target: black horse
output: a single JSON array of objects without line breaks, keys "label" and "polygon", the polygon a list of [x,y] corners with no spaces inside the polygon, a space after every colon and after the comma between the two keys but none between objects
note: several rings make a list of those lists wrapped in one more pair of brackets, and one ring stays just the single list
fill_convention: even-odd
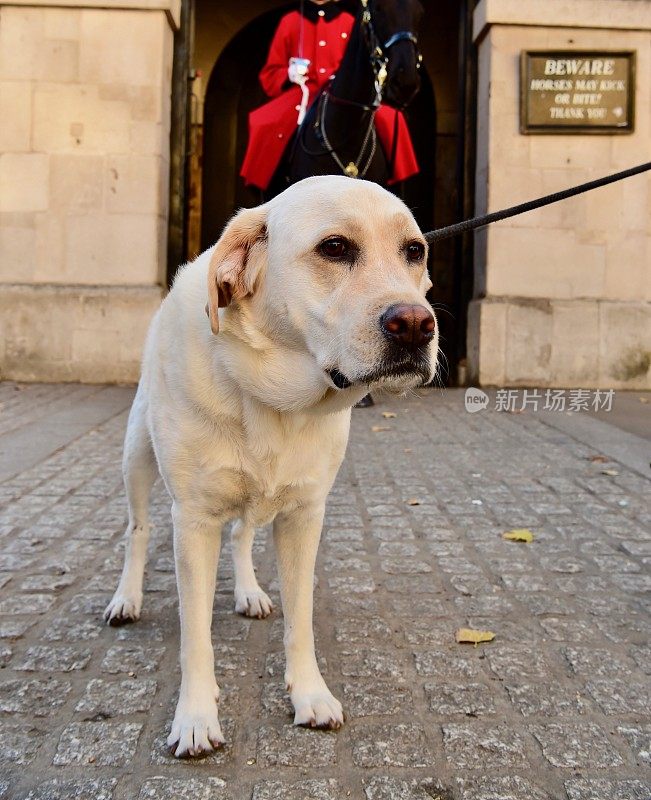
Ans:
[{"label": "black horse", "polygon": [[418,0],[362,0],[344,57],[334,78],[314,100],[284,157],[265,196],[269,200],[289,184],[313,175],[330,174],[345,174],[370,180],[386,186],[391,172],[394,153],[385,153],[377,141],[373,120],[380,101],[399,109],[406,108],[420,88],[419,68],[420,64],[416,32],[424,10]]}]

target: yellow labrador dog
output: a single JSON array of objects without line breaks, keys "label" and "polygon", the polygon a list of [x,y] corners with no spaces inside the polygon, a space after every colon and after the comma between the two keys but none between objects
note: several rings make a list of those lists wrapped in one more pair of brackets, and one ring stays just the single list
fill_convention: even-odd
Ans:
[{"label": "yellow labrador dog", "polygon": [[236,611],[261,618],[271,613],[271,602],[257,582],[251,556],[254,528],[272,521],[285,622],[286,682],[295,711],[295,724],[336,729],[343,723],[342,705],[330,692],[316,664],[312,624],[314,567],[327,497],[345,453],[352,406],[374,386],[400,391],[426,383],[435,375],[439,336],[433,312],[425,297],[430,284],[426,268],[426,243],[409,210],[400,200],[375,184],[336,175],[304,179],[261,207],[240,211],[229,223],[218,243],[180,271],[170,292],[152,322],[145,348],[141,379],[129,418],[122,461],[129,507],[124,568],[115,594],[104,614],[112,626],[139,619],[148,535],[148,501],[159,470],[171,495],[177,581],[180,602],[182,675],[179,699],[168,742],[177,757],[204,755],[224,741],[219,724],[211,620],[222,525],[232,520]]}]

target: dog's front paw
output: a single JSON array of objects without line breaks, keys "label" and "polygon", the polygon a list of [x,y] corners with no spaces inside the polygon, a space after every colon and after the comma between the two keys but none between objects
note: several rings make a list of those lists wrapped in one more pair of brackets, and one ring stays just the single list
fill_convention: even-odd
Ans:
[{"label": "dog's front paw", "polygon": [[179,701],[170,733],[167,740],[171,753],[178,758],[185,758],[206,756],[225,742],[218,717],[217,704],[213,698],[207,697],[203,704],[199,703],[190,704]]},{"label": "dog's front paw", "polygon": [[103,615],[104,620],[111,626],[119,626],[139,620],[142,601],[142,596],[138,597],[134,597],[123,594],[117,591],[106,608]]},{"label": "dog's front paw", "polygon": [[259,588],[253,589],[243,589],[235,587],[235,611],[246,616],[261,619],[270,615],[273,609],[272,602],[266,593]]},{"label": "dog's front paw", "polygon": [[300,689],[299,687],[293,687],[290,692],[291,699],[295,710],[294,724],[316,728],[331,729],[339,729],[344,721],[344,715],[342,705],[331,693],[322,680],[321,685],[311,688]]}]

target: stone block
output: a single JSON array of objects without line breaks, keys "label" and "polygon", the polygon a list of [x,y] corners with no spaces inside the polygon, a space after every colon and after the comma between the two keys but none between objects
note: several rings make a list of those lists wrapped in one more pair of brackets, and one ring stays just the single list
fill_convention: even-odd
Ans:
[{"label": "stone block", "polygon": [[507,685],[506,688],[513,704],[524,717],[537,716],[557,716],[580,715],[586,712],[589,708],[584,697],[577,691],[575,686],[566,686],[558,684],[537,684]]},{"label": "stone block", "polygon": [[505,380],[508,385],[538,385],[546,383],[549,379],[552,341],[552,314],[550,304],[542,300],[529,303],[511,303],[507,310],[507,332],[505,350]]},{"label": "stone block", "polygon": [[43,82],[35,84],[33,92],[33,118],[32,145],[35,150],[46,153],[66,152],[97,153],[129,153],[129,126],[131,119],[131,104],[129,98],[103,99],[97,86],[82,84],[64,84]]},{"label": "stone block", "polygon": [[31,85],[24,80],[16,81],[2,81],[0,83],[0,117],[3,121],[0,131],[0,152],[11,153],[30,151],[31,123]]},{"label": "stone block", "polygon": [[527,762],[524,749],[525,745],[523,737],[513,729],[504,725],[475,725],[458,723],[443,725],[443,744],[447,759],[456,769],[479,768],[485,771],[506,767],[510,769],[525,766]]},{"label": "stone block", "polygon": [[603,293],[605,269],[605,248],[599,244],[579,241],[575,230],[557,229],[519,228],[504,224],[489,229],[487,257],[487,291],[489,295],[563,299],[601,297]]},{"label": "stone block", "polygon": [[28,648],[18,663],[14,665],[14,669],[22,671],[39,672],[68,672],[82,670],[88,665],[91,657],[90,651],[73,647],[61,646],[47,646],[37,645]]},{"label": "stone block", "polygon": [[48,210],[49,202],[49,157],[44,153],[1,153],[0,158],[0,212],[36,212]]},{"label": "stone block", "polygon": [[513,645],[504,645],[493,648],[486,655],[490,668],[496,676],[501,679],[511,680],[518,683],[525,682],[529,679],[544,679],[548,677],[551,669],[548,658],[541,650],[532,650],[529,646]]},{"label": "stone block", "polygon": [[79,61],[79,76],[81,81],[94,84],[120,84],[129,85],[134,83],[162,87],[164,78],[164,51],[172,34],[163,13],[144,13],[138,10],[130,11],[124,10],[117,14],[108,9],[86,9],[81,12]]},{"label": "stone block", "polygon": [[551,800],[550,795],[532,784],[526,778],[516,776],[508,777],[457,778],[460,794],[459,800]]},{"label": "stone block", "polygon": [[585,688],[599,705],[605,714],[618,716],[629,713],[641,715],[651,716],[651,700],[649,696],[647,683],[639,683],[626,681],[612,677],[611,678],[588,681]]},{"label": "stone block", "polygon": [[[488,204],[489,211],[494,211],[538,197],[544,194],[543,187],[542,172],[539,165],[535,161],[522,166],[512,165],[508,160],[497,162],[493,160],[490,169]],[[515,217],[508,225],[524,225],[528,227],[549,227],[544,224],[546,208]],[[503,142],[515,138],[511,135],[507,137],[501,136]],[[517,136],[518,140],[525,137]]]},{"label": "stone block", "polygon": [[27,723],[20,725],[4,722],[0,723],[0,766],[16,765],[20,766],[30,764],[34,759],[42,743],[44,735],[43,727],[37,727]]},{"label": "stone block", "polygon": [[651,388],[651,310],[649,304],[635,303],[602,302],[599,306],[600,314],[600,346],[599,351],[600,383],[615,388]]},{"label": "stone block", "polygon": [[114,674],[121,673],[131,673],[140,674],[153,672],[157,670],[166,648],[153,646],[147,647],[135,644],[119,644],[109,648],[101,665],[102,672]]},{"label": "stone block", "polygon": [[0,683],[0,710],[5,713],[12,714],[26,714],[38,717],[44,717],[51,716],[59,707],[65,703],[73,685],[68,681],[62,681],[50,678],[43,680],[11,680]]},{"label": "stone block", "polygon": [[33,213],[0,213],[0,282],[9,283],[17,281],[29,283],[33,280],[37,247],[37,220],[41,215]]},{"label": "stone block", "polygon": [[129,137],[130,145],[129,149],[131,153],[142,155],[153,155],[166,154],[169,148],[169,141],[168,143],[169,131],[166,125],[159,121],[135,120],[129,124]]},{"label": "stone block", "polygon": [[617,733],[625,739],[633,752],[636,759],[639,764],[651,765],[651,724],[625,724],[617,727]]},{"label": "stone block", "polygon": [[24,619],[18,618],[14,619],[10,618],[8,619],[0,619],[0,639],[18,639],[22,637],[26,631],[36,623],[37,619]]},{"label": "stone block", "polygon": [[606,267],[603,297],[608,300],[638,301],[651,299],[651,238],[649,232],[624,230],[610,232],[606,246]]},{"label": "stone block", "polygon": [[427,780],[423,781],[415,779],[403,779],[386,776],[375,776],[364,781],[364,794],[365,800],[430,800],[435,797],[441,800],[446,800],[450,797],[442,788],[437,780]]},{"label": "stone block", "polygon": [[343,685],[343,704],[347,714],[355,718],[378,715],[411,713],[413,707],[411,691],[408,687],[392,682],[385,682],[375,681],[373,683],[357,682]]},{"label": "stone block", "polygon": [[558,301],[552,304],[552,320],[550,376],[554,386],[584,387],[597,385],[599,372],[597,355],[599,347],[599,308],[597,302],[577,301],[572,302]]},{"label": "stone block", "polygon": [[432,757],[430,753],[424,729],[420,725],[400,723],[376,726],[369,726],[363,729],[358,729],[359,736],[354,743],[352,754],[353,762],[358,766],[366,768],[371,767],[424,767],[431,763]]},{"label": "stone block", "polygon": [[227,784],[223,779],[216,777],[194,778],[196,777],[176,778],[171,779],[167,776],[156,776],[144,782],[138,795],[138,800],[233,800],[233,795],[229,792]]},{"label": "stone block", "polygon": [[558,136],[531,136],[530,150],[531,154],[531,163],[543,168],[593,168],[595,164],[608,164],[610,160],[610,144],[608,136],[592,136],[588,147],[583,136]]},{"label": "stone block", "polygon": [[0,614],[44,614],[51,608],[55,601],[55,598],[49,595],[41,594],[15,594],[0,602]]},{"label": "stone block", "polygon": [[81,16],[78,9],[74,8],[58,8],[48,7],[45,12],[43,19],[43,33],[46,39],[63,40],[77,40],[79,37],[80,22]]},{"label": "stone block", "polygon": [[343,619],[338,622],[335,627],[335,637],[338,642],[349,643],[364,643],[369,641],[378,642],[390,642],[395,635],[388,624],[383,619],[370,617],[365,619]]},{"label": "stone block", "polygon": [[51,9],[15,7],[8,6],[3,9],[3,18],[0,33],[0,77],[12,80],[51,81],[68,82],[76,80],[78,72],[78,43],[75,38],[60,36],[55,22],[50,26],[47,21]]},{"label": "stone block", "polygon": [[257,761],[259,765],[266,767],[299,767],[307,763],[313,767],[324,767],[336,762],[335,746],[337,733],[333,732],[320,731],[287,725],[280,727],[262,726],[259,731],[257,742]]},{"label": "stone block", "polygon": [[[0,338],[6,347],[1,366],[3,377],[24,380],[79,380],[87,382],[132,382],[138,379],[142,348],[149,320],[159,305],[162,294],[161,287],[105,288],[54,287],[50,285],[39,287],[11,286],[5,284],[0,295]],[[92,346],[93,335],[105,336],[108,329],[113,333],[108,348],[99,354]],[[80,341],[78,333],[73,359],[73,343],[77,331],[84,331],[90,345]]]},{"label": "stone block", "polygon": [[150,679],[142,680],[131,679],[120,681],[107,681],[99,679],[93,679],[88,683],[84,697],[78,702],[75,708],[76,712],[83,712],[90,717],[99,715],[103,717],[113,717],[122,715],[148,711],[151,707],[157,686],[156,681]]},{"label": "stone block", "polygon": [[55,778],[39,784],[25,793],[20,795],[17,800],[112,800],[114,796],[114,790],[117,783],[117,779],[93,779],[93,778],[74,780],[62,778]]},{"label": "stone block", "polygon": [[103,171],[105,160],[103,156],[78,154],[56,154],[51,156],[50,167],[50,198],[53,210],[65,210],[88,212],[101,210],[103,206]]},{"label": "stone block", "polygon": [[383,677],[397,679],[403,679],[405,669],[400,655],[394,651],[380,651],[374,648],[366,647],[348,651],[341,651],[341,674],[348,677]]},{"label": "stone block", "polygon": [[[293,721],[294,711],[289,696],[287,692],[282,684],[275,681],[270,683],[265,683],[262,688],[261,703],[266,712],[273,715],[283,716]],[[221,704],[221,694],[220,696],[220,706]]]},{"label": "stone block", "polygon": [[77,284],[115,284],[119,285],[154,284],[159,280],[160,265],[165,258],[159,247],[158,217],[151,215],[120,214],[88,215],[69,215],[66,220],[66,249],[65,253],[66,281]]},{"label": "stone block", "polygon": [[546,759],[555,767],[586,769],[617,767],[622,766],[624,762],[620,754],[613,748],[605,731],[593,723],[576,724],[577,723],[552,723],[545,725],[532,726],[531,731],[540,744]]},{"label": "stone block", "polygon": [[404,637],[410,645],[419,646],[429,645],[434,646],[442,646],[449,645],[454,639],[454,623],[447,619],[433,621],[430,617],[412,620],[410,625],[406,626],[404,632]]},{"label": "stone block", "polygon": [[89,721],[78,723],[71,723],[62,732],[52,763],[56,766],[93,763],[99,766],[121,767],[127,765],[133,757],[142,728],[142,724],[129,722],[125,723],[118,723],[102,721]]},{"label": "stone block", "polygon": [[462,715],[472,717],[483,716],[495,714],[495,705],[492,690],[488,685],[476,683],[446,684],[437,683],[435,684],[426,684],[424,688],[429,702],[429,707],[431,711],[446,718],[455,715]]},{"label": "stone block", "polygon": [[645,782],[638,780],[632,780],[612,778],[577,778],[566,780],[565,786],[569,800],[603,800],[607,798],[617,798],[617,800],[647,800],[651,794],[651,782]]},{"label": "stone block", "polygon": [[338,800],[345,795],[338,782],[333,779],[312,779],[295,782],[288,782],[275,780],[260,782],[254,786],[253,793],[251,800]]},{"label": "stone block", "polygon": [[164,214],[167,206],[167,172],[159,156],[126,155],[124,156],[108,156],[105,161],[106,209],[113,214]]}]

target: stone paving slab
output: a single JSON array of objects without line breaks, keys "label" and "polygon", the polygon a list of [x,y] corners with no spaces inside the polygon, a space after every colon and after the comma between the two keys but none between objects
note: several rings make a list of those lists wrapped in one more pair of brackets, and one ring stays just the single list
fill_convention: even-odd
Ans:
[{"label": "stone paving slab", "polygon": [[[153,495],[153,532],[142,621],[117,630],[102,625],[101,612],[116,584],[121,564],[121,539],[126,520],[120,473],[121,443],[131,389],[114,390],[111,415],[99,387],[31,387],[24,393],[5,383],[0,386],[0,435],[36,436],[49,411],[85,402],[84,423],[0,484],[0,800],[342,800],[648,800],[651,796],[651,617],[649,613],[651,530],[648,477],[620,463],[590,459],[601,452],[574,437],[566,419],[562,430],[532,414],[465,413],[462,393],[425,391],[409,398],[385,398],[374,409],[356,410],[347,458],[328,504],[315,593],[317,651],[327,682],[343,702],[349,720],[338,733],[296,729],[283,685],[282,624],[271,539],[266,529],[256,539],[255,558],[261,583],[269,590],[276,607],[269,620],[248,620],[232,614],[232,564],[225,540],[215,607],[214,636],[226,747],[200,762],[178,762],[164,746],[178,691],[178,627],[168,498],[159,482]],[[492,629],[495,641],[475,647],[455,643],[455,629],[469,626]],[[525,526],[535,533],[532,545],[503,541],[501,532]]]}]

